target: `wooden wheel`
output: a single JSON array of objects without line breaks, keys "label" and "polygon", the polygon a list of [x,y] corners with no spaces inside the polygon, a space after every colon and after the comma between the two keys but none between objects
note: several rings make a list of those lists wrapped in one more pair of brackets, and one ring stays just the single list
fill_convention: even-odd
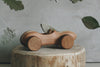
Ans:
[{"label": "wooden wheel", "polygon": [[73,37],[69,35],[65,35],[61,40],[61,44],[63,48],[68,49],[69,49],[73,47],[74,41]]},{"label": "wooden wheel", "polygon": [[31,50],[39,50],[41,47],[41,43],[42,45],[40,38],[34,36],[32,37],[28,40],[28,48]]}]

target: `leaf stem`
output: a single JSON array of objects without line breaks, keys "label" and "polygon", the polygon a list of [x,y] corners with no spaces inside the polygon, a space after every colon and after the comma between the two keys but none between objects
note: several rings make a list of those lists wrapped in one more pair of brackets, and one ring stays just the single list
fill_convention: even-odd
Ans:
[{"label": "leaf stem", "polygon": [[55,0],[56,3],[59,1]]}]

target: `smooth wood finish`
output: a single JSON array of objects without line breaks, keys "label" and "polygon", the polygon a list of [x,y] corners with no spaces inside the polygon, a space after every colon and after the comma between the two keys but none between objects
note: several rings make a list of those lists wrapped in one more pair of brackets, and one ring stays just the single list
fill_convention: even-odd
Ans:
[{"label": "smooth wood finish", "polygon": [[53,48],[41,48],[40,50],[36,51],[29,51],[26,49],[21,45],[17,46],[12,52],[11,66],[14,67],[85,67],[85,50],[84,48],[77,45],[75,45],[70,49],[59,49],[55,48],[57,49]]},{"label": "smooth wood finish", "polygon": [[72,48],[73,47],[74,41],[73,37],[69,36],[64,36],[61,41],[62,47],[66,49]]},{"label": "smooth wood finish", "polygon": [[[65,32],[57,32],[57,31],[53,31],[53,32],[51,31],[52,33],[49,33],[50,34],[38,33],[39,32],[29,31],[29,32],[26,32],[21,36],[20,40],[21,42],[24,46],[28,47],[30,50],[38,50],[40,48],[40,46],[42,46],[42,45],[53,45],[56,44],[56,45],[61,45],[63,48],[72,48],[74,40],[76,39],[76,34],[70,31],[65,31]],[[38,42],[40,42],[41,45],[40,45],[39,47],[37,45],[38,49],[37,49],[36,48],[34,49],[34,44],[38,45]],[[34,37],[36,37],[41,40],[39,41],[36,39],[35,41]],[[66,39],[64,39],[62,37],[66,38]],[[64,43],[61,43],[61,42],[64,42]],[[59,41],[59,43],[57,41]],[[67,46],[68,44],[69,46]],[[33,46],[33,49],[32,49]],[[66,37],[65,36],[66,36]],[[67,39],[68,38],[68,39]],[[63,40],[62,39],[63,39]],[[37,41],[36,41],[37,40]],[[62,41],[61,41],[62,40]],[[64,46],[63,45],[64,45]]]},{"label": "smooth wood finish", "polygon": [[42,44],[40,39],[37,37],[31,37],[33,38],[29,39],[28,46],[30,50],[37,50],[41,48],[41,44]]}]

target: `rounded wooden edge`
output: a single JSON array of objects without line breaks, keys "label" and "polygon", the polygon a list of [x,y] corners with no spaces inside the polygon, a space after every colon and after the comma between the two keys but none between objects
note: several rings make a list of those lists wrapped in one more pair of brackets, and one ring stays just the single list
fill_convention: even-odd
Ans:
[{"label": "rounded wooden edge", "polygon": [[23,33],[20,38],[20,42],[22,43],[22,45],[26,44],[24,42],[24,37],[29,33],[34,31],[27,31]]},{"label": "rounded wooden edge", "polygon": [[73,47],[74,41],[73,37],[69,35],[66,35],[62,38],[61,43],[62,47],[66,49],[69,49]]},{"label": "rounded wooden edge", "polygon": [[47,55],[57,56],[62,54],[66,54],[64,53],[68,54],[69,52],[73,54],[74,53],[80,54],[79,53],[80,51],[85,52],[85,48],[83,46],[79,45],[72,45],[74,46],[70,49],[60,49],[58,48],[54,49],[56,48],[52,48],[44,47],[42,48],[37,51],[30,51],[23,46],[21,45],[19,45],[15,47],[12,51],[14,53],[24,55],[37,55],[41,53],[41,55],[49,56]]},{"label": "rounded wooden edge", "polygon": [[73,32],[69,31],[65,31],[61,33],[65,33],[73,37],[74,41],[77,37],[77,35]]},{"label": "rounded wooden edge", "polygon": [[28,40],[28,48],[33,51],[39,50],[41,48],[42,42],[41,44],[41,39],[37,37],[34,36],[32,37]]}]

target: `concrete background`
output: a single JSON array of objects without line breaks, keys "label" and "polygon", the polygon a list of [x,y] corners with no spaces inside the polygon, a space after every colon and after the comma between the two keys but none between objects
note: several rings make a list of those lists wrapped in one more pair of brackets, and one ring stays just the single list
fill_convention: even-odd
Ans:
[{"label": "concrete background", "polygon": [[[20,45],[19,39],[22,33],[28,30],[31,30],[36,31],[41,33],[42,31],[40,27],[41,22],[42,23],[45,23],[50,25],[57,29],[57,30],[62,31],[72,31],[76,33],[77,34],[77,38],[75,42],[75,44],[78,44],[86,48],[87,62],[100,62],[100,40],[100,28],[94,30],[90,30],[86,28],[83,24],[81,20],[82,17],[87,16],[92,16],[96,18],[99,22],[100,24],[100,9],[99,11],[100,5],[100,0],[84,0],[81,2],[75,3],[77,4],[71,4],[73,3],[69,0],[58,0],[58,3],[57,3],[53,0],[22,0],[22,2],[24,5],[24,10],[18,11],[10,10],[9,6],[5,5],[2,0],[0,0],[0,34],[0,62],[8,62],[10,61],[11,53],[12,49],[17,45]],[[7,33],[7,27],[14,31],[13,32],[12,34],[7,34],[10,32],[8,31]],[[15,33],[15,36],[11,38],[11,37],[13,33]],[[6,32],[3,31],[6,30]]]}]

